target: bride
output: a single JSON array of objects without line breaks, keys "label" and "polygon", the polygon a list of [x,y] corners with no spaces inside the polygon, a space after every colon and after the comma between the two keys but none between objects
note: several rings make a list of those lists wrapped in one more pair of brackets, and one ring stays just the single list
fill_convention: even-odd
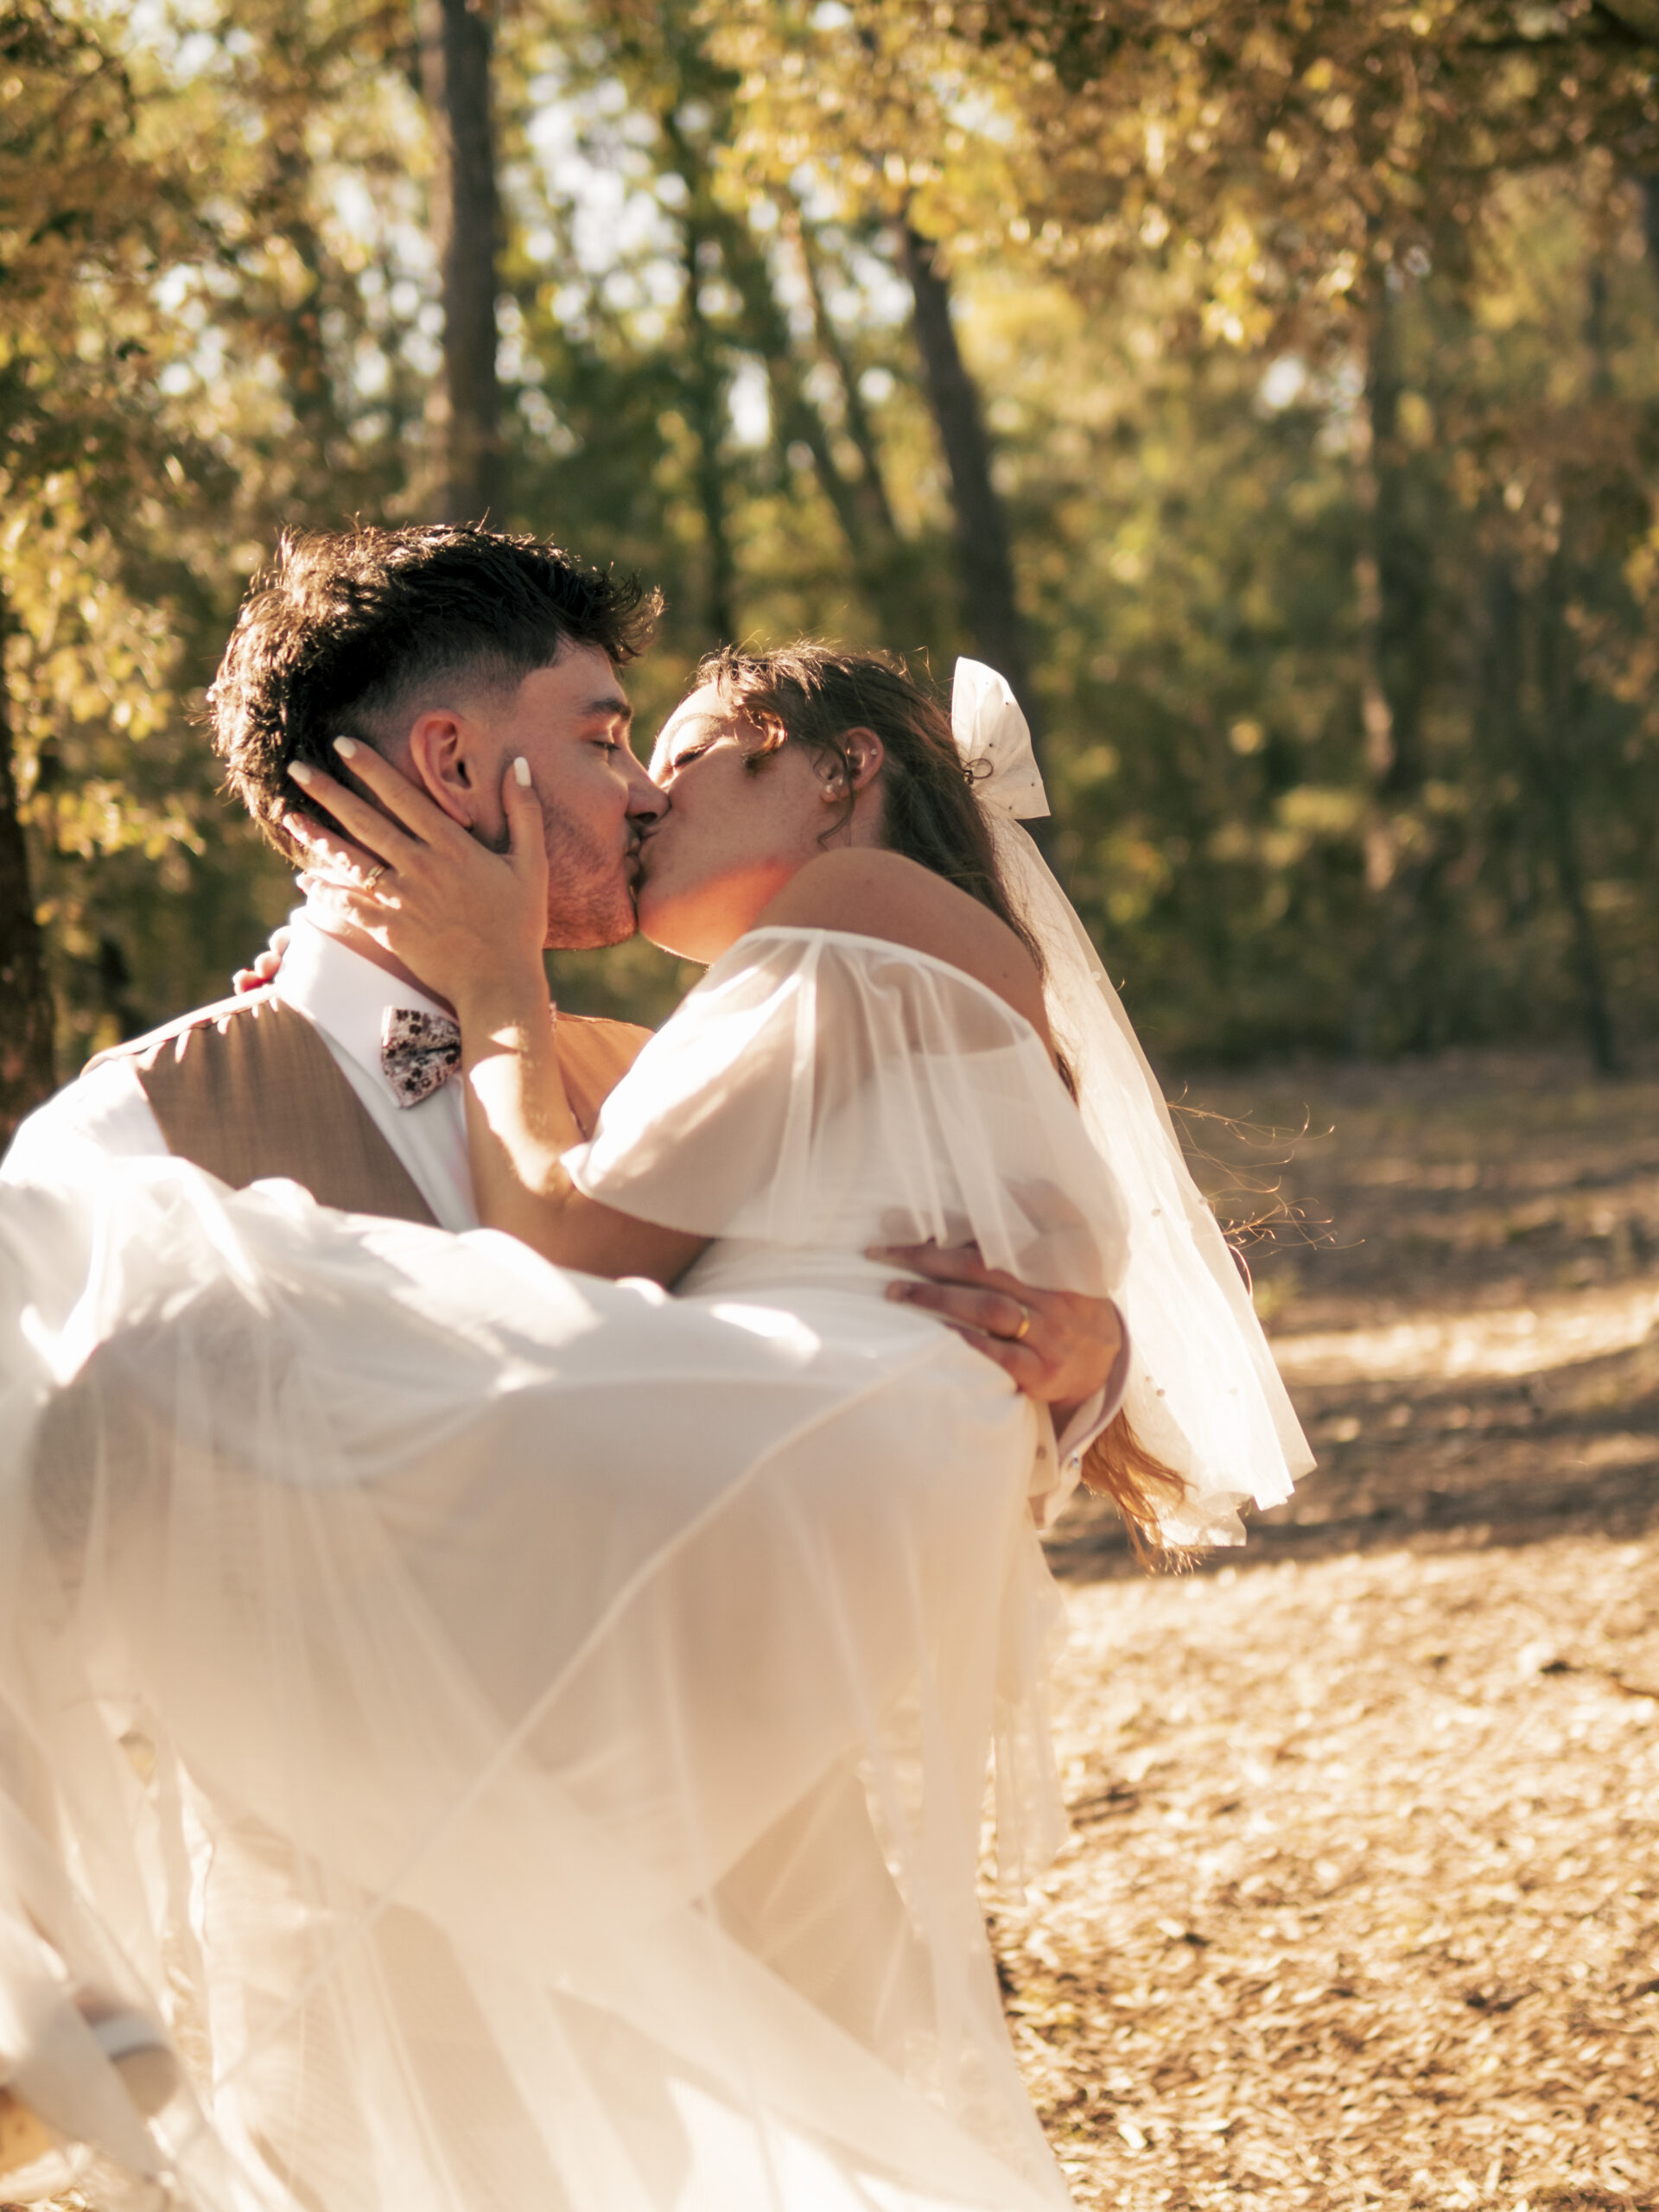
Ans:
[{"label": "bride", "polygon": [[673,805],[642,855],[641,925],[709,972],[625,1078],[584,1146],[561,1095],[540,957],[542,842],[530,791],[510,779],[511,853],[486,855],[369,753],[350,764],[385,814],[322,777],[315,792],[376,860],[341,907],[455,1004],[483,1230],[467,1236],[328,1212],[285,1183],[233,1193],[181,1160],[112,1162],[70,1187],[0,1190],[0,2041],[16,2097],[75,2150],[70,2177],[93,2201],[336,2212],[809,2212],[1039,2207],[1066,2201],[1015,2072],[976,1894],[982,1783],[995,1744],[998,1858],[1014,1878],[1041,1864],[1061,1826],[1041,1694],[1054,1602],[1033,1522],[1058,1482],[1030,1408],[997,1367],[901,1298],[874,1245],[976,1239],[988,1263],[1042,1287],[1118,1297],[1135,1348],[1127,1408],[1099,1459],[1130,1511],[1184,1543],[1228,1531],[1243,1497],[1273,1503],[1307,1458],[1248,1304],[1082,928],[1014,817],[1046,810],[1019,713],[999,677],[963,663],[951,721],[883,660],[810,649],[718,658],[664,732],[652,767]]}]

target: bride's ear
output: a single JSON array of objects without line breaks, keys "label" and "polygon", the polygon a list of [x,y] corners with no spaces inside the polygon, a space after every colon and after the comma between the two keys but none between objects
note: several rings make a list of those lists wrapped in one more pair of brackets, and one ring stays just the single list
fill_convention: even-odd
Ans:
[{"label": "bride's ear", "polygon": [[478,821],[480,802],[472,726],[465,716],[449,709],[433,709],[419,715],[409,733],[406,773],[455,822],[470,831]]},{"label": "bride's ear", "polygon": [[885,760],[885,748],[881,739],[873,730],[859,725],[842,734],[842,742],[850,775],[838,765],[826,777],[823,796],[826,802],[842,802],[867,790],[879,774]]}]

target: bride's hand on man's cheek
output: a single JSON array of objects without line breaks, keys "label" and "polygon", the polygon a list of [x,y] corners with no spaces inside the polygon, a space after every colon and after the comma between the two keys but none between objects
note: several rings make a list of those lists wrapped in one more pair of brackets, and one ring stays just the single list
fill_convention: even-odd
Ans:
[{"label": "bride's hand on man's cheek", "polygon": [[372,798],[365,798],[315,766],[297,763],[290,772],[307,795],[349,834],[344,837],[296,816],[285,823],[296,843],[319,863],[302,880],[322,918],[349,925],[394,955],[430,989],[455,1004],[540,969],[546,929],[546,866],[541,811],[523,762],[514,762],[504,778],[503,798],[511,845],[505,855],[493,853],[370,748],[343,741],[338,749]]}]

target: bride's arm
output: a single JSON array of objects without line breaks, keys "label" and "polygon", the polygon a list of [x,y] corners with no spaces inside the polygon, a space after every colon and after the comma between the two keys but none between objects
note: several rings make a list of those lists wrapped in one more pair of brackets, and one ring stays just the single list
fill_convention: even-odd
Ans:
[{"label": "bride's arm", "polygon": [[708,1240],[647,1223],[591,1199],[574,1186],[562,1163],[562,1155],[584,1141],[569,1103],[556,1046],[556,1020],[538,963],[535,976],[491,977],[454,1000],[461,1030],[467,1127],[476,1205],[483,1224],[508,1232],[561,1265],[613,1278],[643,1275],[671,1287],[703,1249]]},{"label": "bride's arm", "polygon": [[311,892],[324,917],[359,933],[391,955],[431,994],[450,1003],[461,1027],[467,1128],[477,1211],[483,1224],[510,1233],[559,1264],[603,1276],[643,1275],[670,1287],[703,1249],[708,1240],[638,1219],[588,1198],[573,1185],[561,1156],[584,1140],[566,1095],[541,953],[547,927],[547,870],[542,814],[523,761],[514,762],[502,789],[512,844],[505,856],[491,853],[371,748],[354,745],[347,758],[353,772],[388,811],[382,813],[325,773],[308,769],[303,785],[379,866],[347,874],[338,847],[304,822],[289,822],[290,832],[329,866]]}]

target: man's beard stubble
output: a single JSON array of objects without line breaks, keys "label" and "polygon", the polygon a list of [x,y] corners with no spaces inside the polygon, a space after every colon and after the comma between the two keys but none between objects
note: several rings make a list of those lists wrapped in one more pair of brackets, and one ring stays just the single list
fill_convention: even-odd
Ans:
[{"label": "man's beard stubble", "polygon": [[636,921],[630,864],[605,851],[582,825],[556,820],[548,826],[547,841],[549,868],[549,920],[546,944],[550,950],[595,950],[624,942],[636,934]]}]

